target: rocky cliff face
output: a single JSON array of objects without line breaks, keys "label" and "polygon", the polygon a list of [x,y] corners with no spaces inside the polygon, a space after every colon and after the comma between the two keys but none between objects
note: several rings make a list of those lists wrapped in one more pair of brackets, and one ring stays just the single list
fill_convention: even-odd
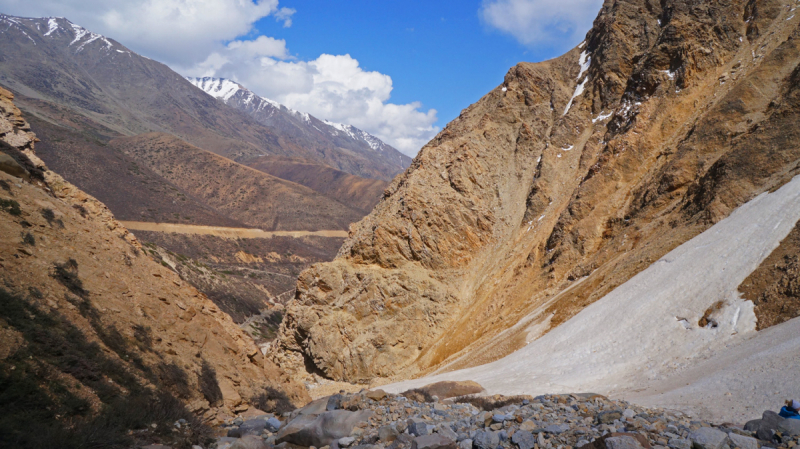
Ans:
[{"label": "rocky cliff face", "polygon": [[558,326],[680,244],[692,238],[759,193],[779,187],[799,172],[800,152],[796,137],[800,99],[798,92],[800,49],[796,2],[777,0],[728,0],[719,2],[624,0],[606,2],[584,42],[560,58],[536,64],[521,63],[509,71],[503,83],[465,111],[422,150],[405,174],[395,179],[374,211],[354,227],[335,261],[314,266],[299,276],[297,297],[289,305],[274,359],[298,372],[318,371],[327,377],[354,382],[379,377],[404,378],[432,371],[472,366],[502,357]]},{"label": "rocky cliff face", "polygon": [[[247,409],[249,400],[271,386],[298,404],[308,399],[304,389],[263,358],[251,340],[203,294],[181,281],[178,275],[144,255],[137,239],[119,224],[105,206],[46,168],[33,151],[34,138],[9,92],[0,88],[0,155],[5,158],[0,170],[0,297],[0,376],[5,387],[17,392],[28,378],[37,379],[27,392],[25,401],[13,401],[3,392],[5,417],[49,413],[73,426],[115,404],[147,397],[146,392],[164,392],[179,398],[190,410],[212,421]],[[24,411],[25,406],[39,396],[49,403]],[[11,420],[3,420],[3,433]],[[27,435],[18,443],[30,442]]]}]

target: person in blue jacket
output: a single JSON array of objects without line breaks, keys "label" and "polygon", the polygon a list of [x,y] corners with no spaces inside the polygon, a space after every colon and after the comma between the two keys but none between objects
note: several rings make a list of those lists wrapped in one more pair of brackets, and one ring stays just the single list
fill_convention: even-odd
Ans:
[{"label": "person in blue jacket", "polygon": [[800,419],[800,401],[796,400],[789,400],[784,407],[782,407],[778,415],[785,418],[794,419]]}]

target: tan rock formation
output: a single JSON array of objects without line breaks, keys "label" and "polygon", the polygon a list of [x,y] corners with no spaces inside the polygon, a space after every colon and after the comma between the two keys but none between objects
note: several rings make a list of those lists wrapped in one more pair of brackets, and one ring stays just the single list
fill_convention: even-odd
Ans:
[{"label": "tan rock formation", "polygon": [[[136,238],[117,222],[105,206],[46,168],[33,151],[34,138],[7,90],[0,90],[0,137],[41,174],[29,182],[0,171],[0,263],[3,293],[23,300],[33,310],[54,316],[80,331],[86,339],[99,345],[105,355],[128,370],[145,386],[171,388],[193,410],[212,420],[246,409],[248,400],[270,386],[285,392],[298,405],[308,401],[306,390],[292,381],[277,367],[263,358],[251,339],[247,336],[203,294],[180,280],[177,274],[144,255]],[[30,343],[5,315],[0,317],[0,362]],[[210,403],[199,387],[201,373],[211,367],[223,397],[219,403]],[[158,377],[167,364],[184,373],[186,385],[175,385]],[[49,366],[47,376],[71,377],[70,373],[59,372],[57,367]],[[73,379],[66,385],[79,385],[80,381]]]},{"label": "tan rock formation", "polygon": [[314,266],[299,276],[297,297],[290,303],[273,359],[301,374],[310,367],[333,379],[360,382],[376,377],[403,378],[442,369],[460,368],[498,359],[562,323],[678,245],[702,231],[760,192],[779,187],[799,171],[800,149],[798,142],[800,34],[792,0],[726,0],[722,2],[607,0],[584,43],[557,59],[535,64],[521,63],[510,70],[503,83],[465,111],[422,150],[406,173],[396,178],[372,213],[354,227],[335,261]]}]

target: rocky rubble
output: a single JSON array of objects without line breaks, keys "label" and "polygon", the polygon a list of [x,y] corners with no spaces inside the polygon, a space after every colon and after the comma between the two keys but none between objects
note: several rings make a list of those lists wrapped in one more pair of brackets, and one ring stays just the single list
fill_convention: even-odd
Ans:
[{"label": "rocky rubble", "polygon": [[390,395],[378,389],[349,395],[343,393],[315,400],[304,408],[280,416],[264,415],[246,421],[238,418],[222,427],[228,435],[215,443],[217,449],[314,447],[322,449],[406,449],[517,449],[727,449],[792,448],[800,444],[800,421],[782,419],[773,412],[765,412],[762,419],[749,422],[744,426],[730,423],[716,424],[690,417],[680,412],[642,408],[621,400],[613,400],[597,394],[577,394],[505,397],[501,396],[483,397],[469,396],[421,402],[407,398],[416,394]]}]

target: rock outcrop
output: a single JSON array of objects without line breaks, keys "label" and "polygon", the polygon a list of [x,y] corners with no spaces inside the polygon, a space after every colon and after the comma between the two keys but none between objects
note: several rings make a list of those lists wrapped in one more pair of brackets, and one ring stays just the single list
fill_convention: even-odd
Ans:
[{"label": "rock outcrop", "polygon": [[[145,255],[137,239],[123,227],[104,205],[49,170],[34,153],[35,138],[12,101],[12,94],[0,88],[0,139],[6,143],[0,150],[28,171],[30,181],[0,169],[0,337],[0,375],[6,382],[25,372],[39,381],[38,387],[57,404],[47,410],[59,414],[62,398],[86,400],[91,414],[138,391],[161,391],[180,399],[191,411],[212,422],[248,409],[250,400],[270,388],[298,405],[308,401],[307,393],[276,366],[264,359],[250,338],[206,296],[184,282],[174,272]],[[17,403],[3,413],[12,417],[24,403]],[[55,415],[55,419],[81,419],[69,414]],[[28,391],[28,400],[36,395]]]},{"label": "rock outcrop", "polygon": [[795,137],[800,109],[800,34],[795,2],[776,0],[728,0],[720,2],[626,0],[606,2],[584,42],[560,58],[536,64],[521,63],[509,71],[503,83],[465,111],[422,150],[406,173],[395,179],[371,214],[353,227],[335,261],[314,266],[300,275],[297,296],[290,304],[272,359],[298,373],[315,372],[332,379],[361,382],[377,377],[404,378],[437,370],[468,367],[498,359],[556,327],[682,243],[699,234],[760,193],[780,187],[799,172],[800,148]]}]

